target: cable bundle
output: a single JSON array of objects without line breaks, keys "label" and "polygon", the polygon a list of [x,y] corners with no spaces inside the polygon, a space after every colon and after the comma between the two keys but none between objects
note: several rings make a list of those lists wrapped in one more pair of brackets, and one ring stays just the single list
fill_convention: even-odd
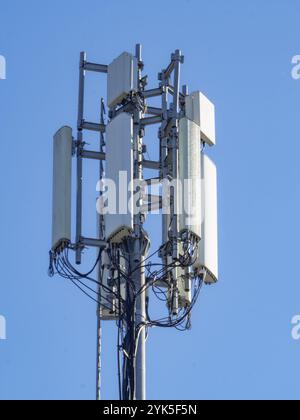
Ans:
[{"label": "cable bundle", "polygon": [[[129,257],[129,250],[125,243],[120,247],[112,247],[107,250],[111,263],[111,270],[113,274],[110,285],[104,284],[103,277],[104,268],[101,264],[102,251],[100,251],[92,268],[86,273],[79,272],[72,264],[69,257],[69,247],[57,253],[50,252],[49,276],[57,274],[63,278],[69,280],[84,294],[103,308],[112,311],[116,314],[118,331],[117,339],[119,383],[120,400],[133,400],[135,396],[135,363],[138,343],[141,331],[152,327],[169,328],[177,328],[180,332],[191,328],[191,313],[198,299],[203,283],[203,276],[195,276],[193,283],[193,289],[191,303],[181,308],[174,314],[170,307],[170,303],[177,292],[176,287],[176,279],[171,279],[175,269],[186,269],[193,266],[198,250],[198,244],[190,238],[186,238],[182,245],[183,253],[178,259],[169,264],[152,263],[150,259],[162,250],[167,251],[170,244],[166,244],[144,260],[143,265],[138,265],[133,268]],[[158,301],[166,303],[165,307],[169,314],[156,320],[150,317],[148,291],[151,291]],[[146,304],[146,319],[136,326],[136,309],[137,297],[147,291]],[[138,290],[132,276],[139,270],[146,270],[146,284]],[[92,277],[93,272],[99,267],[99,281]],[[126,293],[122,295],[121,286],[125,287]],[[121,263],[123,260],[126,264],[126,271]],[[113,299],[108,299],[107,295],[112,296]],[[121,355],[124,359],[121,364]]]}]

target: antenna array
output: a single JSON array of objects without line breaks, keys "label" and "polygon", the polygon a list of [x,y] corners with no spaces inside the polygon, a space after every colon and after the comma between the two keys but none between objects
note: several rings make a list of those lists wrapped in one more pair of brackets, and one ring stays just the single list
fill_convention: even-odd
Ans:
[{"label": "antenna array", "polygon": [[[216,283],[218,277],[217,234],[217,182],[216,167],[204,152],[205,145],[215,146],[215,125],[214,106],[200,91],[189,94],[187,86],[180,88],[180,71],[185,59],[179,50],[175,51],[168,66],[158,74],[159,87],[147,89],[148,79],[143,73],[144,65],[141,54],[141,46],[137,45],[135,54],[123,53],[108,66],[88,62],[84,52],[80,57],[79,94],[77,137],[73,139],[71,127],[63,127],[54,137],[53,226],[53,240],[50,255],[50,275],[57,273],[67,279],[97,303],[98,322],[97,327],[97,398],[101,399],[101,341],[102,321],[116,321],[118,328],[119,378],[120,400],[146,399],[145,343],[147,331],[152,327],[189,329],[191,325],[191,314],[203,285]],[[97,238],[86,238],[82,233],[83,160],[99,160],[100,180],[98,184],[99,197],[97,203]],[[99,122],[94,123],[84,119],[85,80],[87,72],[97,72],[107,75],[107,88],[108,122],[105,121],[105,106],[102,98]],[[143,227],[149,212],[158,211],[162,219],[162,243],[157,251],[149,255],[150,239]],[[72,154],[76,159],[77,164],[76,235],[75,243],[71,239],[71,166]],[[159,161],[152,161],[145,158],[147,149],[143,140],[148,126],[158,125]],[[70,252],[75,252],[75,264],[81,265],[83,249],[92,247],[98,250],[96,262],[88,273],[81,273],[71,262]],[[166,315],[156,320],[150,313],[150,295],[165,303]],[[99,132],[99,150],[86,150],[85,131]],[[157,172],[153,178],[145,179],[145,168]],[[161,107],[151,105],[152,98],[160,99]],[[160,188],[160,194],[151,194],[153,186]],[[152,263],[156,254],[160,259],[161,263]]]}]

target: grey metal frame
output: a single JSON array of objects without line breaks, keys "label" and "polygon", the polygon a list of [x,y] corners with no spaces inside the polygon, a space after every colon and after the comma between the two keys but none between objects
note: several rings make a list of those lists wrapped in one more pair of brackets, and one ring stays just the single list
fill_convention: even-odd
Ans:
[{"label": "grey metal frame", "polygon": [[[172,169],[172,177],[177,179],[178,169],[178,147],[179,119],[181,115],[181,103],[188,91],[187,86],[180,93],[180,71],[184,58],[179,50],[172,54],[170,63],[159,75],[159,88],[145,90],[146,78],[142,77],[143,64],[142,59],[142,48],[139,43],[136,47],[136,56],[138,63],[138,89],[135,94],[144,100],[144,106],[142,110],[133,99],[121,107],[116,107],[109,110],[109,117],[113,118],[122,112],[128,112],[132,114],[134,123],[134,178],[144,181],[143,172],[144,168],[158,171],[159,178],[153,178],[158,181],[170,175],[169,166],[171,162]],[[87,238],[82,235],[82,226],[83,160],[98,160],[100,165],[100,178],[103,174],[103,163],[106,157],[104,149],[104,134],[106,130],[104,118],[104,104],[102,100],[100,119],[97,123],[86,121],[84,117],[85,81],[86,72],[93,72],[107,74],[108,70],[107,65],[93,63],[86,60],[86,55],[83,51],[80,56],[77,134],[77,139],[74,143],[76,151],[77,165],[76,231],[76,263],[81,265],[83,247],[93,247],[102,249],[106,247],[104,218],[99,217],[99,238]],[[144,286],[146,281],[143,261],[146,257],[145,250],[149,240],[145,236],[143,226],[145,215],[151,208],[153,203],[155,208],[162,208],[161,196],[148,196],[147,203],[141,203],[140,213],[134,217],[134,232],[130,244],[132,251],[131,257],[133,266],[141,268],[135,271],[133,280],[139,291]],[[171,215],[163,215],[163,230],[162,234],[163,244],[171,240],[172,246],[172,251],[162,250],[160,255],[166,266],[169,258],[177,259],[179,255],[178,248],[179,235],[177,215],[173,190],[171,196]],[[145,328],[143,328],[138,338],[136,361],[136,386],[135,399],[140,400],[146,399],[146,363]],[[147,126],[159,124],[160,156],[159,161],[144,160],[143,138],[144,130]],[[97,312],[97,399],[101,399],[101,352],[102,346],[101,305],[98,305]],[[84,131],[92,131],[100,133],[100,151],[85,150],[84,145]],[[146,291],[137,298],[135,319],[136,327],[146,320]],[[161,108],[148,106],[146,100],[156,97],[161,97]],[[176,275],[170,276],[176,289]],[[170,94],[172,98],[172,104],[168,102]],[[172,76],[174,77],[173,84],[169,84]],[[99,296],[101,299],[101,287],[99,287]]]}]

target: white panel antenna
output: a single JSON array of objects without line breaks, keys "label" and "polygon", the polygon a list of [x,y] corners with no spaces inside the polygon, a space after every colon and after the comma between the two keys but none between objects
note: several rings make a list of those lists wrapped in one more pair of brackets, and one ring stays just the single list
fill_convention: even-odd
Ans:
[{"label": "white panel antenna", "polygon": [[[106,156],[106,179],[115,183],[116,189],[116,214],[105,214],[106,237],[109,242],[114,243],[119,243],[133,231],[133,191],[128,191],[128,185],[132,185],[133,190],[133,144],[132,146],[133,137],[133,122],[132,117],[128,114],[122,113],[111,121],[107,127]],[[126,174],[127,181],[124,185],[120,185],[120,173]],[[120,195],[125,196],[121,204]]]},{"label": "white panel antenna", "polygon": [[201,187],[201,173],[200,128],[196,123],[186,118],[180,119],[179,132],[179,177],[182,187],[182,205],[181,214],[179,218],[179,232],[190,231],[199,238],[201,238],[201,194],[199,194]]},{"label": "white panel antenna", "polygon": [[66,244],[71,242],[71,188],[72,166],[72,129],[69,127],[63,127],[55,134],[53,142],[53,211],[52,215],[53,219],[52,228],[52,249],[56,250]]},{"label": "white panel antenna", "polygon": [[124,52],[108,66],[108,105],[110,108],[116,105],[121,103],[124,98],[133,91],[137,91],[137,84],[138,86],[137,77],[137,60],[131,53]]},{"label": "white panel antenna", "polygon": [[215,120],[215,107],[213,103],[202,93],[198,91],[191,94],[186,97],[186,117],[195,122],[200,127],[201,131],[201,137],[202,141],[206,143],[210,146],[214,146],[216,143]]},{"label": "white panel antenna", "polygon": [[202,231],[202,239],[199,245],[199,256],[196,264],[196,268],[206,270],[205,283],[210,284],[216,283],[218,279],[218,231],[217,224],[218,226],[217,207],[217,170],[215,165],[209,157],[202,153],[201,162],[202,160],[202,210],[203,214]]}]

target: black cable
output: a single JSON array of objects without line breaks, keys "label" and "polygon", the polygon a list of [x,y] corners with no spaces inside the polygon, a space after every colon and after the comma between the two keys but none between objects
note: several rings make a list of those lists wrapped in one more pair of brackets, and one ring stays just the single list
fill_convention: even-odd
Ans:
[{"label": "black cable", "polygon": [[[133,400],[135,396],[135,361],[138,342],[141,331],[144,327],[148,332],[148,327],[175,328],[180,331],[185,331],[191,327],[191,312],[198,298],[204,281],[198,278],[190,304],[178,311],[177,315],[173,315],[169,306],[169,316],[156,319],[151,319],[149,312],[149,297],[146,298],[146,320],[137,325],[135,323],[135,313],[137,298],[140,294],[150,289],[159,300],[167,303],[172,295],[176,289],[176,279],[172,279],[173,269],[191,267],[197,258],[198,244],[189,238],[184,242],[183,253],[169,264],[147,262],[163,248],[167,249],[171,244],[170,242],[164,245],[132,269],[127,244],[123,242],[122,249],[113,247],[108,250],[112,265],[112,277],[117,285],[117,292],[115,285],[112,289],[103,283],[104,267],[100,268],[99,282],[90,277],[100,261],[102,253],[100,250],[95,263],[90,271],[81,274],[71,263],[69,257],[69,249],[65,249],[61,254],[50,253],[49,275],[53,276],[56,272],[64,278],[69,280],[83,293],[92,300],[103,307],[114,312],[118,318],[117,324],[118,332],[117,340],[118,366],[119,398],[125,400]],[[147,283],[138,290],[132,279],[133,275],[140,269],[147,269]],[[104,295],[99,297],[99,293],[84,282],[87,281],[99,286],[101,290],[105,291],[114,298],[110,300]],[[121,292],[121,282],[125,284],[126,298],[124,299]],[[127,265],[127,269],[123,267],[121,257]],[[105,301],[112,305],[112,309],[106,306]],[[123,362],[121,367],[121,352],[123,356]],[[95,294],[99,299],[94,298],[91,294]],[[165,285],[165,289],[160,285]],[[115,299],[116,303],[112,303]]]}]

